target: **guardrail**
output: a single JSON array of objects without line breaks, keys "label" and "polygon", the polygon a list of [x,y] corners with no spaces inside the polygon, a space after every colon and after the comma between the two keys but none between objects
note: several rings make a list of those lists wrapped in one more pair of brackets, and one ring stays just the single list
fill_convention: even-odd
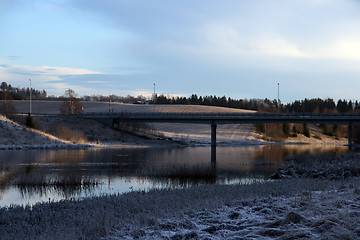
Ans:
[{"label": "guardrail", "polygon": [[[327,118],[338,118],[342,117],[353,118],[360,118],[360,113],[228,113],[226,112],[222,113],[196,112],[198,113],[186,112],[129,112],[115,112],[111,113],[105,112],[87,112],[85,113],[66,114],[58,113],[53,113],[49,114],[41,113],[32,113],[32,116],[45,116],[49,117],[66,116],[82,117],[101,116],[112,118],[123,117],[140,117],[144,118],[161,117],[175,117],[179,118],[184,117],[204,117],[208,118],[215,117],[275,117],[288,118],[295,117],[312,118],[316,117]],[[13,115],[28,115],[28,113],[19,113]]]}]

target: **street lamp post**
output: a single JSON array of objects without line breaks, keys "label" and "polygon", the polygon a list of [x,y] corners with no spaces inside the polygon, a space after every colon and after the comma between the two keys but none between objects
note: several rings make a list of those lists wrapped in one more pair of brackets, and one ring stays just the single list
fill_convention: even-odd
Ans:
[{"label": "street lamp post", "polygon": [[153,99],[154,109],[154,113],[155,111],[155,100],[156,102],[155,97],[155,82],[154,84],[154,90]]},{"label": "street lamp post", "polygon": [[278,84],[278,114],[280,111],[280,105],[279,92],[279,82]]},{"label": "street lamp post", "polygon": [[30,107],[29,111],[29,115],[31,115],[32,111],[32,90],[31,83],[31,79],[29,79],[30,85],[30,106],[28,107]]}]

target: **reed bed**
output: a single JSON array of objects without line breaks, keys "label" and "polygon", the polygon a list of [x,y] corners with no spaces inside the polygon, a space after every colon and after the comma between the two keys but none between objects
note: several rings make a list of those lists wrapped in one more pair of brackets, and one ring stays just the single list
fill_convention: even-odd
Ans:
[{"label": "reed bed", "polygon": [[18,188],[23,196],[27,195],[38,194],[42,196],[49,192],[62,192],[66,196],[70,196],[75,193],[79,193],[83,191],[90,191],[102,183],[95,179],[89,177],[85,177],[72,175],[68,175],[61,177],[55,178],[49,177],[45,177],[42,175],[24,175],[19,178],[14,180],[13,180],[12,184]]}]

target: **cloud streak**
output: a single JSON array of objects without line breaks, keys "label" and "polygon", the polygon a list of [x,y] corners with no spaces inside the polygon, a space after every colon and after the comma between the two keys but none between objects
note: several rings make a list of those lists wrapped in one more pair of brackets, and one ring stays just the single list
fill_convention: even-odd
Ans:
[{"label": "cloud streak", "polygon": [[86,69],[82,69],[62,67],[38,66],[14,65],[8,65],[4,64],[0,66],[0,75],[2,80],[12,84],[24,86],[28,86],[28,80],[31,79],[34,87],[49,89],[52,94],[60,95],[68,88],[72,88],[81,89],[84,91],[93,91],[94,89],[79,86],[79,85],[64,82],[63,79],[69,76],[81,76],[93,74],[102,74],[102,73]]}]

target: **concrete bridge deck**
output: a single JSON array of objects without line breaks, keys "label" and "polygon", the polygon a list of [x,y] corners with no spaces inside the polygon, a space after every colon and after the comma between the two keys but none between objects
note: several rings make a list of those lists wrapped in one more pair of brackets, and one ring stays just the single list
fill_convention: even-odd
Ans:
[{"label": "concrete bridge deck", "polygon": [[160,112],[148,113],[150,112],[138,113],[97,113],[73,114],[76,116],[92,119],[126,119],[130,121],[155,122],[168,122],[187,123],[216,124],[228,124],[232,123],[243,124],[270,123],[308,123],[327,124],[350,125],[360,125],[360,113],[346,114],[333,114],[311,113],[182,113]]}]

